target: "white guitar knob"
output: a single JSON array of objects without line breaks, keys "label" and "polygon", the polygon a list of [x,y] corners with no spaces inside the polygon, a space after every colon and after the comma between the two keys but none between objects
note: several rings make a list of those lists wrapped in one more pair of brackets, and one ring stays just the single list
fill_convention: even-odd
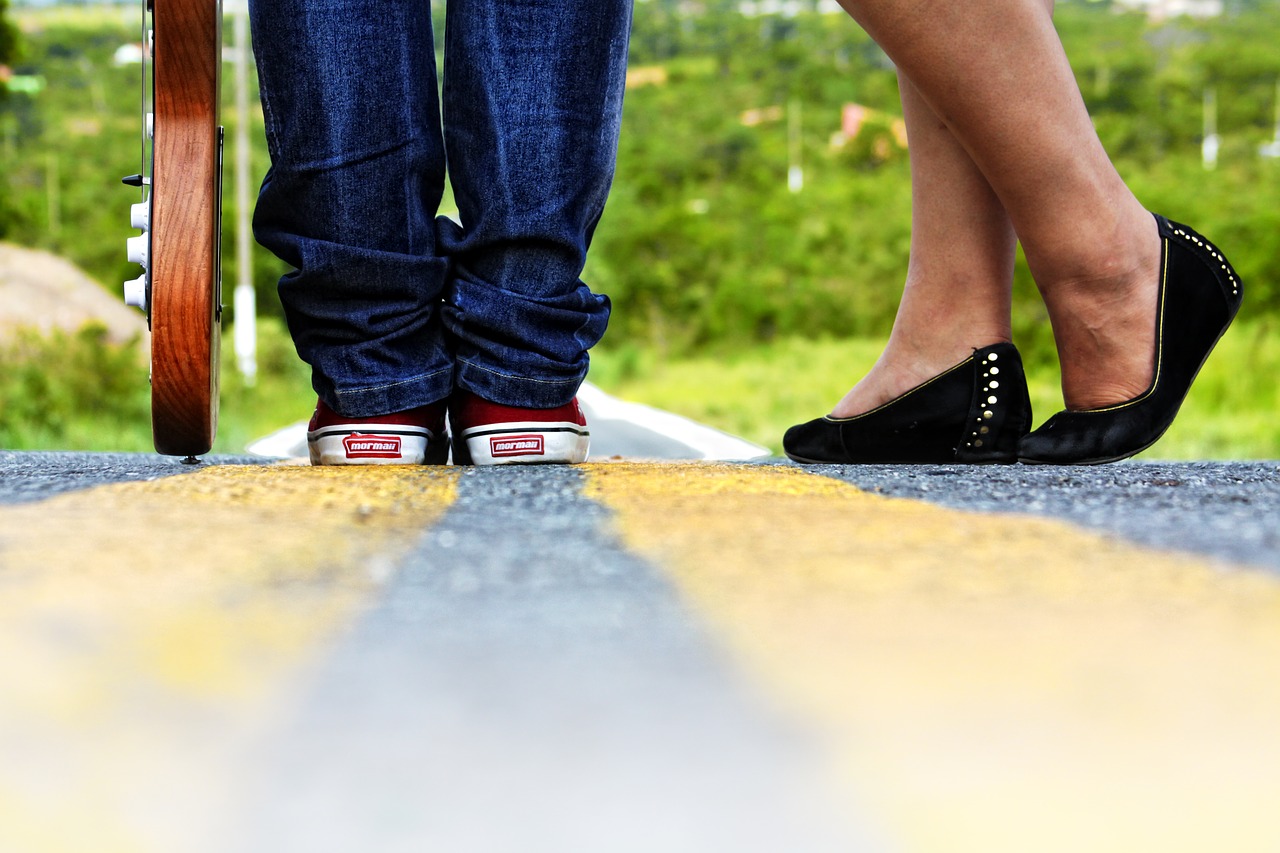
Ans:
[{"label": "white guitar knob", "polygon": [[137,307],[145,311],[147,310],[146,287],[146,278],[145,274],[135,279],[124,282],[124,301],[126,305]]},{"label": "white guitar knob", "polygon": [[137,263],[147,269],[148,261],[148,246],[149,238],[146,234],[134,237],[131,237],[126,240],[127,248],[127,258],[130,262]]},{"label": "white guitar knob", "polygon": [[147,231],[149,227],[149,221],[150,207],[149,200],[131,205],[130,209],[131,219],[131,226],[136,229]]}]

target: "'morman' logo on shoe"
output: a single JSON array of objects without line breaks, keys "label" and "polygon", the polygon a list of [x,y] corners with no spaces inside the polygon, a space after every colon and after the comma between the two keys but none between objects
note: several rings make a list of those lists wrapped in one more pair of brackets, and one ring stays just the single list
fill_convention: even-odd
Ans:
[{"label": "'morman' logo on shoe", "polygon": [[375,435],[354,433],[342,438],[347,459],[382,459],[400,458],[402,454],[402,437],[393,435]]},{"label": "'morman' logo on shoe", "polygon": [[543,436],[539,434],[496,436],[490,438],[490,451],[492,456],[496,458],[524,456],[539,456],[544,455],[544,447]]}]

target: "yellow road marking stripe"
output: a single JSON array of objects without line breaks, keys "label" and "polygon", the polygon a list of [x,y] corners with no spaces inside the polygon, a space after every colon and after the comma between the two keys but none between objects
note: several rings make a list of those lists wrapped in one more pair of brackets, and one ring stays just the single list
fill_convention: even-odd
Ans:
[{"label": "yellow road marking stripe", "polygon": [[454,501],[456,471],[431,468],[334,468],[220,466],[154,482],[121,484],[0,510],[0,851],[190,851],[191,838],[207,838],[211,851],[235,789],[236,746],[247,749],[302,671],[369,599],[401,553]]},{"label": "yellow road marking stripe", "polygon": [[1048,520],[975,515],[862,493],[851,486],[789,468],[703,465],[608,465],[591,467],[587,494],[611,507],[626,545],[664,567],[685,596],[782,701],[826,731],[851,796],[874,816],[895,850],[912,851],[1280,850],[1280,627],[1280,579],[1258,571],[1230,570],[1191,557],[1145,550]]}]

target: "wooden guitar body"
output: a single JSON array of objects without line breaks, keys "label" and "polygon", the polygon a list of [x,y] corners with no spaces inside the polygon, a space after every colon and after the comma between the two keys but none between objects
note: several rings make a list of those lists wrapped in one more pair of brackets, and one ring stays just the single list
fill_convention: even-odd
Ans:
[{"label": "wooden guitar body", "polygon": [[194,457],[210,451],[217,427],[221,304],[221,185],[222,129],[218,124],[222,41],[220,0],[147,0],[152,12],[153,42],[153,108],[147,299],[151,331],[152,427],[156,451],[168,455]]}]

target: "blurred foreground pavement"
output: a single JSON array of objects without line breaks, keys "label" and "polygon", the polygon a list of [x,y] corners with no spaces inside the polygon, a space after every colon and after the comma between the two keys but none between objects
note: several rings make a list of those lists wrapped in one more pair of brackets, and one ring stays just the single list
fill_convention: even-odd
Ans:
[{"label": "blurred foreground pavement", "polygon": [[225,459],[190,468],[158,457],[0,452],[0,851],[583,851],[1131,851],[1280,850],[1280,467],[1275,463],[1122,464],[1097,468],[797,467],[776,464],[604,463],[569,468],[332,470]]}]

